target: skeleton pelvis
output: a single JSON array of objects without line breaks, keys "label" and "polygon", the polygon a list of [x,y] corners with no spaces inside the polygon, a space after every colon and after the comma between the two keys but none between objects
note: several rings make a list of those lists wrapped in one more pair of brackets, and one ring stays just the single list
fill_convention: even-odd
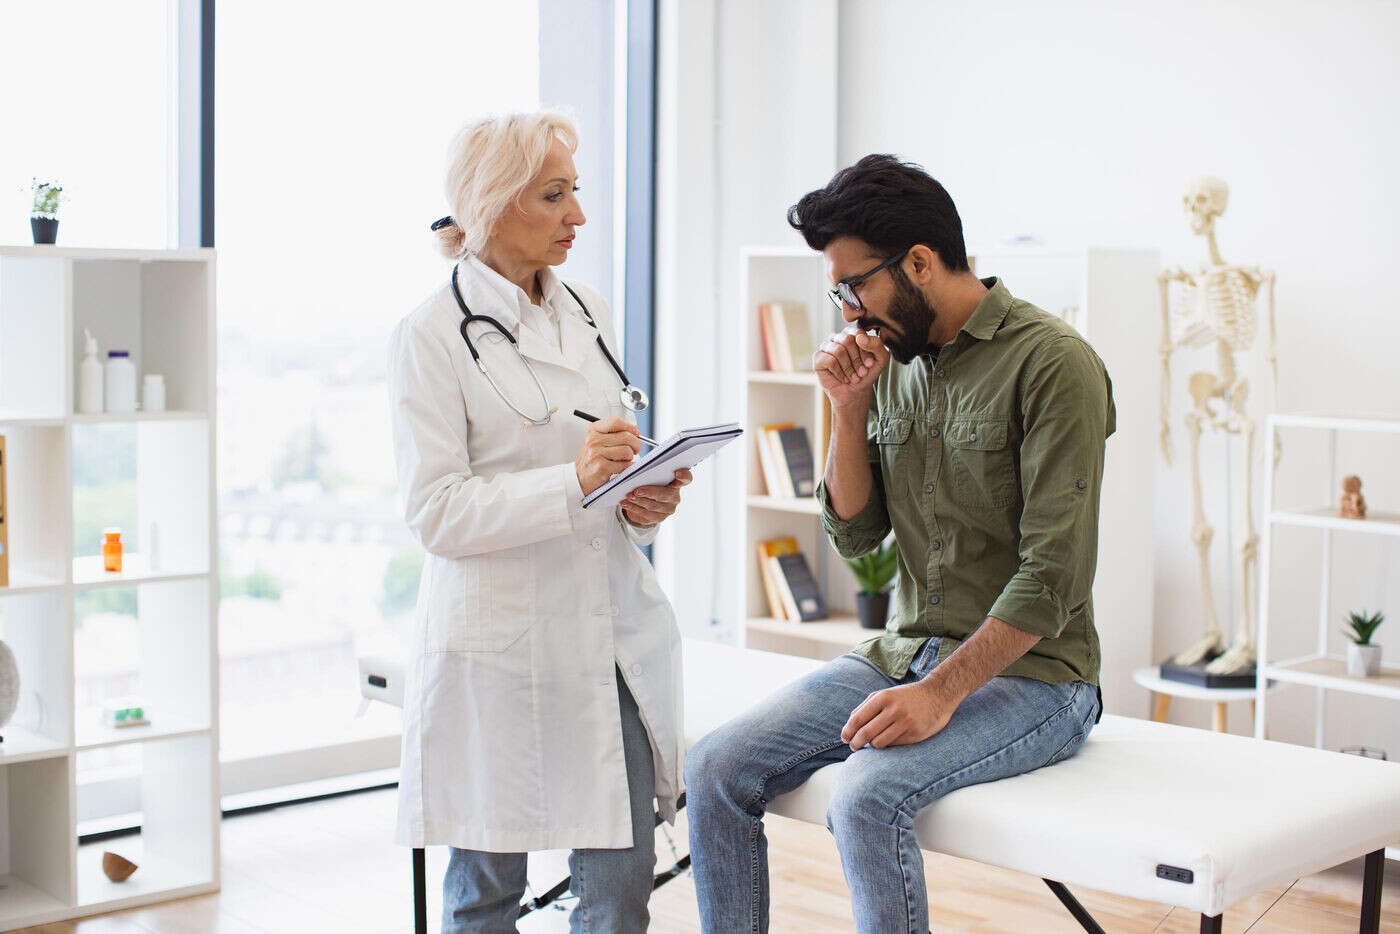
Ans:
[{"label": "skeleton pelvis", "polygon": [[1197,372],[1190,375],[1187,388],[1196,409],[1205,409],[1208,400],[1223,397],[1223,385],[1221,381],[1215,374],[1207,372]]}]

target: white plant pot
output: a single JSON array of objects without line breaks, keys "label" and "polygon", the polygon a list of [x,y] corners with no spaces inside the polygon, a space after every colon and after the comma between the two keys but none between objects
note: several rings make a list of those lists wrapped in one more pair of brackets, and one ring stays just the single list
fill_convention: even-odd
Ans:
[{"label": "white plant pot", "polygon": [[1381,666],[1382,646],[1376,644],[1360,645],[1353,643],[1347,643],[1347,674],[1354,677],[1372,677],[1379,674]]}]

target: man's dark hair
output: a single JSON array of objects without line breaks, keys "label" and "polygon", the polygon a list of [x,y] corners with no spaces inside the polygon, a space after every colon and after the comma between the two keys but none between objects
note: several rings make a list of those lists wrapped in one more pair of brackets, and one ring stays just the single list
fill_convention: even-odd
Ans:
[{"label": "man's dark hair", "polygon": [[848,235],[862,240],[887,258],[920,243],[935,251],[949,271],[969,270],[960,217],[947,190],[917,164],[902,162],[890,154],[870,154],[836,173],[826,187],[809,192],[787,211],[788,223],[802,234],[810,248],[821,251],[834,239]]}]

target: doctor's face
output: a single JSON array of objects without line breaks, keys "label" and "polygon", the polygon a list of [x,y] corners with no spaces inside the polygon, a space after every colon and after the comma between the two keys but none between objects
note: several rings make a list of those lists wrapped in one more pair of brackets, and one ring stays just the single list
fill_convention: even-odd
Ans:
[{"label": "doctor's face", "polygon": [[572,155],[564,144],[556,140],[536,177],[529,182],[515,204],[498,220],[492,232],[489,248],[495,254],[509,258],[512,265],[541,268],[563,264],[572,245],[576,228],[587,222],[577,198],[578,178]]}]

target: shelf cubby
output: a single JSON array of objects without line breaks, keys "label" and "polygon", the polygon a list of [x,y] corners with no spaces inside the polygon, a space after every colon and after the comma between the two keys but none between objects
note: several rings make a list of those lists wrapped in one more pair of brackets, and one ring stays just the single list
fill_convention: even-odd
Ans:
[{"label": "shelf cubby", "polygon": [[0,762],[0,929],[43,924],[62,918],[74,899],[72,817],[69,790],[71,783],[71,757],[65,755],[20,762]]},{"label": "shelf cubby", "polygon": [[[215,882],[217,840],[214,828],[218,816],[211,735],[206,734],[153,740],[137,747],[140,779],[138,798],[140,832],[77,847],[76,877],[78,905],[85,909],[106,911],[211,889]],[[102,851],[110,850],[136,863],[139,869],[122,883],[113,883],[101,872]],[[79,811],[84,810],[83,791],[79,790]]]}]

